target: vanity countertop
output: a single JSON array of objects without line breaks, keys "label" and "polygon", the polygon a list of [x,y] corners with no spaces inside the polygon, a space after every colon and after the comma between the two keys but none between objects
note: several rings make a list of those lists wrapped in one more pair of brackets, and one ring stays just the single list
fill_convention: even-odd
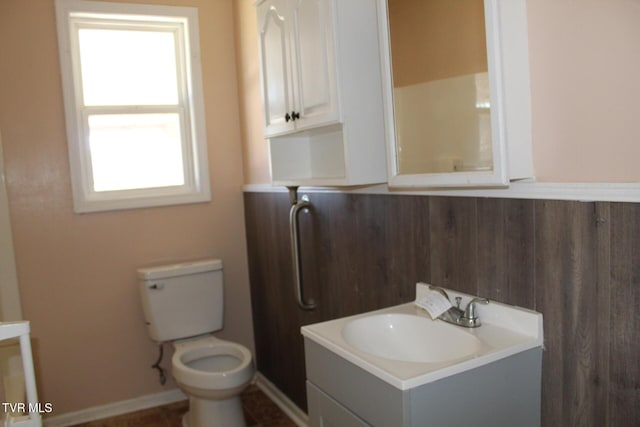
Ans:
[{"label": "vanity countertop", "polygon": [[[488,364],[493,362],[543,345],[542,314],[526,309],[492,301],[487,305],[477,306],[477,313],[483,324],[476,328],[468,328],[447,324],[440,320],[431,320],[426,311],[418,307],[412,302],[302,327],[301,332],[304,337],[313,341],[400,390],[406,390]],[[440,322],[437,326],[440,331],[451,328],[451,337],[469,334],[477,339],[478,345],[471,353],[445,360],[429,361],[411,361],[382,357],[360,349],[349,343],[344,331],[346,326],[357,320],[375,316],[379,319],[386,315],[390,318],[407,318],[405,316],[416,316],[429,322],[422,320],[417,321],[428,327],[433,322]],[[451,298],[460,297],[465,305],[473,296],[446,289]],[[416,299],[420,298],[429,290],[426,284],[418,284],[416,290]],[[444,338],[428,344],[435,346],[447,346],[446,332]],[[375,341],[376,331],[372,331],[371,338]]]}]

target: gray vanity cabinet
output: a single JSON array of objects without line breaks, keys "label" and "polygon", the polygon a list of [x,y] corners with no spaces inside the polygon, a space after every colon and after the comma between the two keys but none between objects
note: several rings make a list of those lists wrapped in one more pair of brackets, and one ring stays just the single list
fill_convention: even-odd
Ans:
[{"label": "gray vanity cabinet", "polygon": [[540,383],[542,348],[534,348],[480,367],[473,369],[407,390],[398,389],[311,340],[305,338],[305,352],[309,417],[309,425],[316,427],[342,426],[419,427],[511,427],[540,427],[541,387]]}]

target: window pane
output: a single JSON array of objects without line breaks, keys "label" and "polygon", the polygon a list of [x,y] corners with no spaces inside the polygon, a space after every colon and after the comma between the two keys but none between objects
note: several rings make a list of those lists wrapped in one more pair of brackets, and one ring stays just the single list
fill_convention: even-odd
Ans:
[{"label": "window pane", "polygon": [[81,72],[85,106],[109,105],[174,105],[178,103],[178,91],[175,41],[173,32],[98,29],[80,29],[78,33],[80,52]]},{"label": "window pane", "polygon": [[132,114],[94,115],[89,117],[91,163],[93,170],[94,192],[174,186],[184,185],[184,180],[180,118],[176,112],[171,114]]}]

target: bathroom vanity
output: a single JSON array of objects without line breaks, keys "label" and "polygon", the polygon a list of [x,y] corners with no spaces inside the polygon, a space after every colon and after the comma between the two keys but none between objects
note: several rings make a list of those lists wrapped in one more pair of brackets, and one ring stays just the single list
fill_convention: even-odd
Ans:
[{"label": "bathroom vanity", "polygon": [[[426,312],[411,303],[303,327],[307,380],[309,422],[311,426],[417,426],[450,427],[471,425],[493,427],[540,426],[542,339],[542,315],[528,310],[492,302],[477,309],[483,325],[477,328],[464,328],[431,320]],[[453,298],[460,296],[463,302],[470,301],[470,296],[449,291]],[[426,291],[418,285],[418,295]]]}]

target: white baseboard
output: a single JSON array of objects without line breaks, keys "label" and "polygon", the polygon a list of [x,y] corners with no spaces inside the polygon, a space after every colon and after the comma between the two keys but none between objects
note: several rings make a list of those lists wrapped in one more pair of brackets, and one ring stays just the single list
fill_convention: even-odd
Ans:
[{"label": "white baseboard", "polygon": [[272,383],[259,372],[256,375],[256,385],[288,416],[300,427],[308,427],[308,415],[303,411],[285,395]]},{"label": "white baseboard", "polygon": [[[43,425],[47,427],[66,427],[121,415],[185,400],[187,396],[180,390],[176,388],[168,391],[139,397],[123,401],[93,407],[73,412],[46,417],[43,421]],[[261,374],[257,372],[255,381],[257,386],[288,416],[300,427],[308,427],[308,418],[306,413],[299,408],[272,383]]]},{"label": "white baseboard", "polygon": [[155,394],[141,396],[133,399],[93,407],[74,412],[46,417],[43,421],[44,426],[51,427],[65,427],[111,417],[168,404],[187,399],[187,396],[180,390],[176,388],[168,391]]}]

